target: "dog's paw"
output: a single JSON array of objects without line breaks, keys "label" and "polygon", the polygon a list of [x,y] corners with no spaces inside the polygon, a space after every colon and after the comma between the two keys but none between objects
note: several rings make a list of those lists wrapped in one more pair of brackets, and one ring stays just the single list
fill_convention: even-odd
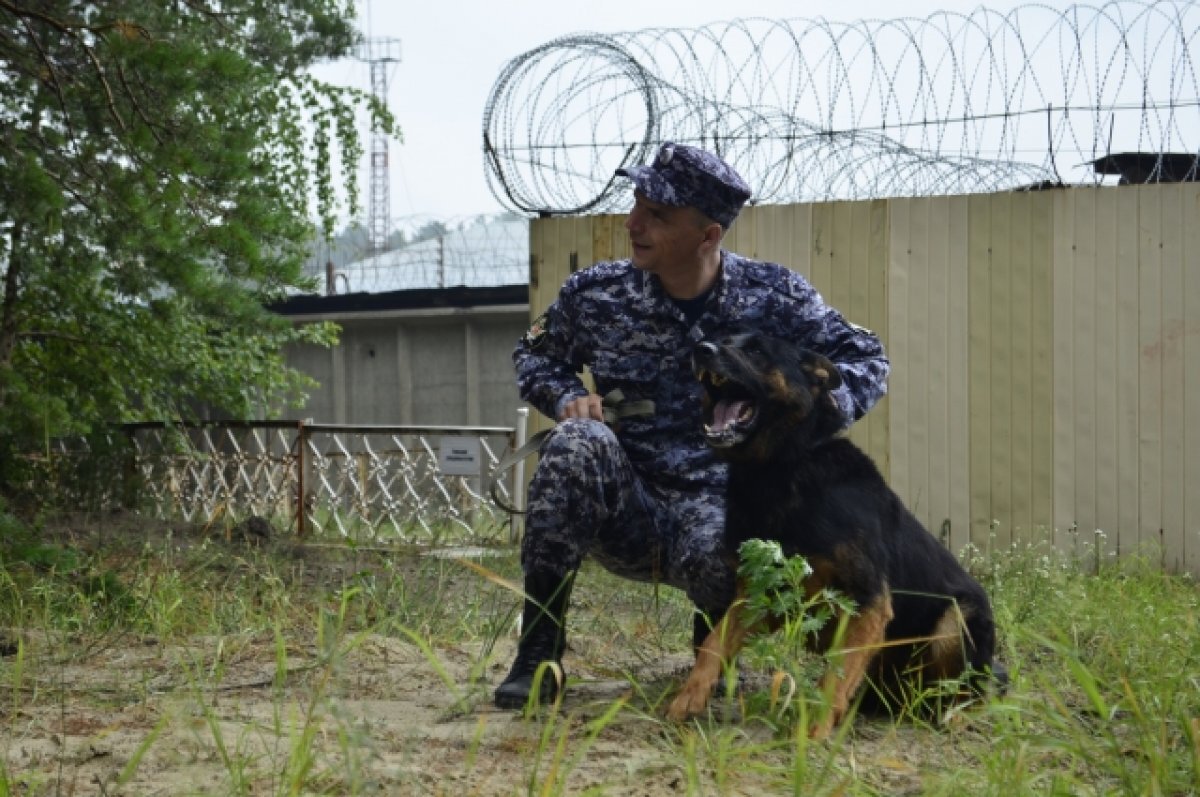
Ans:
[{"label": "dog's paw", "polygon": [[809,726],[808,733],[809,738],[814,741],[822,741],[829,737],[835,727],[841,724],[847,711],[835,706],[823,711],[813,723]]},{"label": "dog's paw", "polygon": [[666,715],[669,720],[679,722],[698,716],[706,710],[712,690],[711,686],[706,687],[705,685],[688,681],[670,704],[667,710]]},{"label": "dog's paw", "polygon": [[810,740],[817,741],[822,741],[829,737],[833,729],[834,725],[832,716],[827,714],[825,718],[813,723],[808,730],[808,736]]}]

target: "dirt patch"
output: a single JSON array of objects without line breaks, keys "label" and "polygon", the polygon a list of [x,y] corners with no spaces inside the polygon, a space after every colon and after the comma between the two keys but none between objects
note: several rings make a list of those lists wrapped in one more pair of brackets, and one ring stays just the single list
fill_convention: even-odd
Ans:
[{"label": "dirt patch", "polygon": [[[188,646],[163,646],[150,640],[42,668],[38,682],[22,684],[22,706],[2,717],[10,733],[3,748],[10,777],[33,793],[94,794],[285,794],[290,779],[301,774],[338,792],[346,785],[370,793],[510,795],[527,783],[562,777],[572,790],[602,783],[623,793],[668,794],[682,782],[683,771],[660,743],[662,728],[655,720],[634,721],[631,714],[592,740],[585,756],[564,766],[590,733],[588,725],[618,700],[632,698],[629,682],[591,678],[573,688],[558,713],[532,719],[491,706],[488,683],[478,681],[479,653],[468,646],[426,652],[406,640],[372,634],[344,642],[346,650],[331,657],[313,645],[288,644],[286,675],[280,675],[278,651],[269,639],[229,652],[229,661],[217,661],[218,640],[199,640]],[[27,634],[23,655],[32,660],[53,661],[62,650],[63,639]],[[507,641],[499,646],[486,675],[497,681],[513,648]],[[582,663],[568,658],[565,666],[587,677],[591,674]],[[571,740],[561,755],[557,748],[564,734]]]},{"label": "dirt patch", "polygon": [[[585,571],[577,586],[570,649],[564,663],[573,683],[560,707],[531,718],[493,707],[490,690],[502,678],[516,646],[511,619],[517,598],[471,570],[425,556],[332,554],[296,549],[270,553],[296,576],[290,594],[307,591],[323,597],[291,608],[291,617],[314,611],[312,622],[165,642],[151,635],[117,632],[95,635],[12,630],[0,634],[14,644],[0,662],[12,692],[0,705],[1,753],[12,794],[198,795],[253,794],[427,794],[431,795],[590,794],[634,795],[772,793],[791,769],[799,779],[808,759],[825,767],[824,792],[860,779],[889,794],[921,793],[928,768],[971,756],[969,743],[929,745],[929,731],[860,719],[852,735],[832,745],[799,751],[787,732],[758,721],[743,721],[737,702],[727,702],[715,722],[679,727],[662,721],[660,706],[692,661],[683,629],[691,624],[687,602]],[[209,583],[228,591],[224,600],[244,600],[257,570],[236,552],[205,559]],[[365,618],[347,618],[345,608],[385,581],[391,592],[362,610]],[[751,672],[742,699],[766,689],[767,675]]]}]

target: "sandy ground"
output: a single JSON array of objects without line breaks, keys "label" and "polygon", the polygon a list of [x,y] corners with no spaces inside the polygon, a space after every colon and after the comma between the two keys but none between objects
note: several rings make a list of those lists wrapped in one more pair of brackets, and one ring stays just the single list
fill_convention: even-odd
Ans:
[{"label": "sandy ground", "polygon": [[[735,703],[726,703],[718,723],[741,752],[722,751],[713,727],[679,726],[661,720],[660,707],[691,664],[691,652],[663,653],[657,646],[636,644],[646,617],[624,616],[628,608],[654,602],[622,588],[612,604],[580,601],[565,662],[572,684],[559,709],[530,718],[492,706],[491,689],[502,679],[515,649],[515,628],[484,651],[482,642],[429,646],[421,635],[354,633],[336,635],[253,633],[167,644],[153,638],[113,633],[74,637],[31,631],[0,631],[0,671],[11,675],[0,686],[0,775],[0,794],[43,795],[413,794],[418,795],[608,794],[629,795],[769,793],[749,763],[787,768],[790,752],[763,724],[743,723]],[[840,749],[808,754],[818,762],[833,760],[837,780],[864,778],[884,794],[921,794],[924,774],[955,751],[927,743],[930,731],[860,719]],[[764,687],[768,676],[750,673],[747,690]],[[481,582],[464,568],[459,592]],[[498,588],[501,606],[516,601]],[[327,584],[337,584],[344,573],[330,573]]]},{"label": "sandy ground", "polygon": [[[508,795],[563,778],[567,794],[605,783],[612,794],[670,794],[686,787],[682,766],[667,753],[661,722],[630,710],[596,737],[579,760],[569,761],[586,743],[590,723],[620,699],[633,697],[627,680],[589,679],[573,687],[558,714],[532,719],[491,706],[489,684],[469,682],[479,659],[476,651],[447,649],[430,656],[406,640],[372,635],[342,642],[349,649],[331,661],[314,648],[288,647],[285,686],[277,686],[277,649],[269,639],[215,655],[217,643],[198,640],[193,647],[167,648],[151,640],[131,641],[42,669],[43,677],[21,686],[21,707],[2,717],[9,734],[2,744],[10,779],[19,784],[14,793],[169,795],[249,793],[288,793],[287,783],[300,767],[309,765],[309,789],[326,781],[329,793],[342,793],[351,785],[366,793]],[[26,658],[54,657],[58,641],[37,635],[26,637]],[[563,753],[570,763],[554,761],[564,732],[570,741]],[[496,649],[497,661],[507,660],[510,642]],[[486,673],[493,682],[503,676],[498,663]],[[215,687],[203,687],[219,666]],[[670,678],[648,687],[665,689]],[[582,666],[568,657],[568,669]]]},{"label": "sandy ground", "polygon": [[[407,640],[369,635],[350,642],[350,649],[332,662],[315,648],[288,647],[285,686],[277,686],[277,649],[269,640],[223,650],[217,664],[214,642],[170,649],[148,639],[93,652],[84,658],[59,664],[36,682],[20,686],[23,706],[2,716],[9,733],[2,745],[14,794],[182,795],[355,793],[440,795],[593,794],[632,795],[765,793],[753,777],[723,783],[706,759],[690,774],[679,752],[678,729],[659,720],[654,706],[676,681],[690,658],[682,655],[663,662],[658,672],[639,671],[637,694],[625,679],[603,677],[569,654],[565,663],[576,681],[558,712],[531,719],[490,705],[490,684],[470,683],[479,661],[478,650],[437,650],[435,659]],[[892,794],[920,793],[927,746],[910,737],[917,731],[860,719],[853,742],[836,756],[853,771],[856,757],[870,764],[869,778]],[[512,646],[504,642],[485,676],[493,683],[500,680]],[[750,746],[771,741],[768,730],[738,727],[739,744]],[[26,656],[55,655],[53,640],[30,638]],[[597,722],[618,700],[626,703],[614,722]],[[198,687],[220,667],[216,687]],[[307,786],[292,792],[288,784],[299,775]],[[737,724],[736,709],[729,709],[728,721]]]}]

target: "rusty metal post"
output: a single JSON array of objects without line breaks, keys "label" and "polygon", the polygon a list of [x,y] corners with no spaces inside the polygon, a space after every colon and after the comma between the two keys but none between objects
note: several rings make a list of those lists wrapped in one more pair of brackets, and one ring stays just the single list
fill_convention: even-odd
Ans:
[{"label": "rusty metal post", "polygon": [[296,511],[297,537],[302,540],[305,536],[307,529],[306,507],[307,501],[305,479],[305,452],[307,447],[305,439],[307,432],[305,421],[301,420],[297,424],[296,450],[296,466],[297,470],[296,479],[297,489],[296,487],[297,502]]}]

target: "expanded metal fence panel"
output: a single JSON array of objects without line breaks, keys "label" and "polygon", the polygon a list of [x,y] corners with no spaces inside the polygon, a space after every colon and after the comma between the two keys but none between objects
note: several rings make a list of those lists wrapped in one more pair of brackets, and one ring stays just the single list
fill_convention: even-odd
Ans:
[{"label": "expanded metal fence panel", "polygon": [[298,502],[296,445],[302,430],[298,423],[230,423],[191,425],[144,424],[126,427],[131,439],[142,504],[156,516],[206,522],[226,516],[234,518],[256,515],[276,520],[295,528]]},{"label": "expanded metal fence panel", "polygon": [[[484,495],[484,485],[513,437],[513,429],[488,427],[472,429],[452,427],[406,428],[309,426],[304,439],[305,520],[315,533],[355,538],[366,536],[379,541],[435,542],[466,537],[500,537],[508,530],[509,516]],[[450,474],[443,471],[444,449],[464,440],[478,442],[476,474]],[[497,490],[507,501],[512,491],[510,483],[501,478]]]},{"label": "expanded metal fence panel", "polygon": [[[202,522],[234,522],[253,516],[266,518],[277,528],[286,528],[300,535],[379,544],[420,544],[511,540],[511,517],[484,492],[506,450],[517,445],[517,430],[505,427],[315,425],[291,421],[133,424],[122,427],[126,444],[104,469],[104,505],[134,504],[155,517]],[[78,463],[96,453],[85,441],[60,442],[54,452],[59,463]],[[505,504],[514,504],[514,485],[522,480],[518,474],[498,474],[495,492]]]}]

